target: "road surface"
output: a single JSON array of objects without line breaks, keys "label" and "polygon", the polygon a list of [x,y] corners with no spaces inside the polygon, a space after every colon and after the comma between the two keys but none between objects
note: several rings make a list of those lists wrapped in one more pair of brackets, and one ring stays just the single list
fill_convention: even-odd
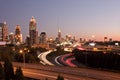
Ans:
[{"label": "road surface", "polygon": [[[59,75],[59,74],[59,73],[55,72],[51,72],[42,70],[30,69],[22,69],[24,74],[24,76],[33,78],[37,79],[44,80],[47,78],[49,79],[47,80],[56,80],[58,75]],[[60,74],[61,76],[62,75],[64,78],[64,80],[96,80],[94,79],[89,78],[85,77],[87,78],[78,76],[67,74],[61,73],[63,74]]]},{"label": "road surface", "polygon": [[[65,78],[65,79],[72,80],[120,80],[120,73],[118,73],[103,71],[97,70],[85,68],[78,68],[74,67],[76,68],[71,67],[57,66],[45,66],[38,64],[25,64],[25,71],[23,67],[23,70],[24,74],[29,76],[30,77],[32,76],[36,78],[38,77],[41,78],[41,76],[51,78],[51,80],[55,80],[55,78],[59,73],[63,75]],[[14,66],[19,66],[24,67],[22,63],[13,63]],[[44,75],[41,75],[42,74]],[[51,76],[53,77],[50,77]]]}]

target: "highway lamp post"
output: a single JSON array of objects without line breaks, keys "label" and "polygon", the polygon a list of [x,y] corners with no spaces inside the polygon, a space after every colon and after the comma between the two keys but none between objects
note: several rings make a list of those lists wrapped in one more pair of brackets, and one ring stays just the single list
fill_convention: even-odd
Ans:
[{"label": "highway lamp post", "polygon": [[25,54],[22,49],[21,51],[20,49],[20,52],[23,56],[23,64],[25,68]]}]

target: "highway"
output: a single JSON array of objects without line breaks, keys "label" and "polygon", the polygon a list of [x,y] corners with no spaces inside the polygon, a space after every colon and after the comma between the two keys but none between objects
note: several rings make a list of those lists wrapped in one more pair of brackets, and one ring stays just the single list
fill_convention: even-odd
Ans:
[{"label": "highway", "polygon": [[[63,66],[77,67],[77,65],[73,64],[72,61],[76,59],[74,58],[66,58],[73,55],[70,53],[68,54],[62,55],[55,58],[55,61],[58,65]],[[38,57],[40,59],[40,63],[44,65],[49,65],[53,66],[54,64],[47,60],[46,56],[52,52],[52,50],[50,50],[48,51],[40,53],[40,51]]]},{"label": "highway", "polygon": [[[60,74],[56,72],[45,71],[43,70],[29,69],[23,69],[24,76],[25,76],[37,79],[42,80],[46,80],[44,79],[48,78],[48,80],[56,80],[58,75]],[[81,78],[82,79],[86,79],[93,80],[95,79],[91,79],[78,76],[75,76],[67,74],[62,74],[60,75],[64,76],[64,80],[79,80]]]},{"label": "highway", "polygon": [[[59,56],[54,60],[58,61],[58,65],[59,64],[62,66],[48,66],[52,64],[50,63],[49,62],[46,58],[46,55],[50,53],[52,51],[46,51],[48,52],[41,53],[39,56],[40,59],[46,63],[44,64],[48,64],[47,65],[35,64],[31,64],[25,63],[25,66],[24,63],[19,63],[13,62],[13,66],[16,67],[20,66],[21,67],[22,67],[23,72],[24,76],[37,79],[40,80],[45,80],[45,78],[48,78],[50,80],[56,80],[56,79],[58,75],[59,74],[64,75],[62,76],[66,79],[64,80],[120,80],[120,73],[111,72],[105,71],[96,70],[87,68],[69,67],[68,67],[64,66],[63,62],[64,63],[67,65],[69,65],[66,63],[71,63],[70,64],[69,66],[75,66],[70,62],[75,59],[73,58],[67,58],[69,59],[65,58],[71,56],[71,54],[67,54],[63,56]],[[59,63],[58,59],[59,59],[59,57],[63,63],[60,63]]]},{"label": "highway", "polygon": [[[65,80],[120,80],[120,73],[116,73],[104,71],[95,70],[82,68],[77,68],[77,64],[76,66],[73,62],[72,64],[72,60],[76,60],[75,59],[74,57],[69,57],[73,55],[71,54],[67,54],[56,57],[55,60],[58,65],[59,65],[61,66],[56,66],[50,62],[46,59],[46,55],[50,53],[52,51],[46,51],[48,52],[44,52],[39,55],[40,60],[42,60],[45,64],[49,65],[53,65],[55,66],[50,66],[36,65],[36,64],[33,66],[30,65],[32,64],[27,64],[25,67],[25,69],[23,69],[24,73],[25,76],[26,74],[30,77],[32,74],[33,78],[42,79],[40,78],[44,79],[46,77],[50,79],[51,80],[55,80],[58,74],[60,73],[64,76]],[[69,67],[64,67],[66,66],[71,66]],[[26,71],[26,67],[27,69],[28,71]],[[28,70],[29,68],[30,70]],[[36,70],[37,68],[37,72]],[[28,65],[30,66],[27,66]],[[50,74],[51,73],[53,74]]]},{"label": "highway", "polygon": [[21,66],[23,69],[24,75],[30,77],[36,78],[38,79],[42,77],[43,78],[48,77],[46,78],[50,78],[50,80],[55,80],[56,77],[59,73],[63,75],[65,79],[66,80],[120,80],[120,73],[109,72],[105,71],[96,70],[92,69],[80,68],[73,67],[75,68],[71,67],[57,66],[45,66],[38,64],[25,64],[25,68],[24,69],[23,63],[13,63],[14,67],[19,66]]}]

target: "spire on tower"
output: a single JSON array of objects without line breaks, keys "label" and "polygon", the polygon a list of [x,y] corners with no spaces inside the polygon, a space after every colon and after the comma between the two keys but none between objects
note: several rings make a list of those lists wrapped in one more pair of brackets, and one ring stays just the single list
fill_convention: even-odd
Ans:
[{"label": "spire on tower", "polygon": [[60,28],[59,27],[58,32],[61,32]]},{"label": "spire on tower", "polygon": [[36,21],[33,15],[32,18],[31,17],[30,22],[35,22],[36,24]]},{"label": "spire on tower", "polygon": [[5,26],[6,25],[6,21],[4,21]]},{"label": "spire on tower", "polygon": [[16,29],[19,29],[20,31],[20,26],[18,25],[17,24]]},{"label": "spire on tower", "polygon": [[58,32],[58,38],[61,38],[61,31],[59,27]]},{"label": "spire on tower", "polygon": [[34,19],[34,16],[32,16],[32,19]]}]

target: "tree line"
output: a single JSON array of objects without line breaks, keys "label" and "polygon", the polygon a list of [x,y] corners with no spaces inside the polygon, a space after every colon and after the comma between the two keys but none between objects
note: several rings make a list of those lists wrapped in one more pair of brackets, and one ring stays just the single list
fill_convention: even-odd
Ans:
[{"label": "tree line", "polygon": [[21,67],[17,67],[15,73],[13,67],[13,66],[10,60],[9,59],[5,59],[4,64],[3,66],[0,62],[0,80],[24,80],[23,72],[22,71]]},{"label": "tree line", "polygon": [[[14,52],[13,47],[9,46],[7,47],[0,47],[0,61],[4,62],[4,64],[1,64],[0,62],[0,80],[35,80],[37,79],[32,79],[24,77],[21,67],[17,67],[15,70],[15,72],[12,64],[13,61],[19,62],[23,62],[23,55],[19,53],[19,49],[20,51],[19,47],[16,47],[16,49]],[[36,51],[38,50],[38,51],[42,52],[46,51],[46,49],[40,48],[29,48],[29,52],[25,52],[25,59],[26,63],[36,63],[40,61],[38,60]],[[63,76],[59,75],[58,76],[56,80],[64,80]],[[30,58],[30,55],[34,57]],[[47,77],[45,80],[49,80]]]},{"label": "tree line", "polygon": [[96,51],[90,51],[82,50],[74,49],[73,52],[75,57],[78,62],[86,65],[91,67],[98,68],[102,68],[115,70],[119,70],[120,72],[120,53],[116,52],[118,53],[112,51],[108,52]]},{"label": "tree line", "polygon": [[[14,71],[12,63],[7,59],[6,59],[4,63],[4,64],[3,66],[0,62],[0,80],[35,80],[37,79],[33,79],[25,78],[22,71],[21,67],[17,67],[15,73]],[[64,77],[59,74],[56,80],[64,80]],[[45,80],[48,80],[48,78],[45,78]]]}]

